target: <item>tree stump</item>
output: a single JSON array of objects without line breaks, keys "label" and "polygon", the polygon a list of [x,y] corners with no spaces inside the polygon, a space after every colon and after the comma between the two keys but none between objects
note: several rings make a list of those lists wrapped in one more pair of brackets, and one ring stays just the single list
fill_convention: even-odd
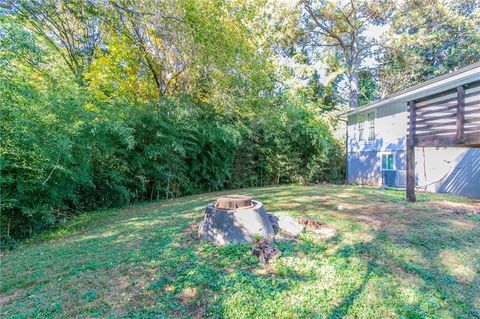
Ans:
[{"label": "tree stump", "polygon": [[234,196],[230,195],[229,198],[219,198],[216,202],[208,204],[205,212],[204,219],[199,228],[199,238],[210,241],[218,245],[225,245],[229,243],[243,243],[252,242],[254,238],[268,238],[274,235],[274,231],[271,223],[261,202],[254,201],[245,196],[236,195]]}]

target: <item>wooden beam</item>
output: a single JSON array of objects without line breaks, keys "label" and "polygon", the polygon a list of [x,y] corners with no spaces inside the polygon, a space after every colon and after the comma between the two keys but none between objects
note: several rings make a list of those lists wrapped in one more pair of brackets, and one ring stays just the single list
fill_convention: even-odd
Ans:
[{"label": "wooden beam", "polygon": [[427,108],[442,106],[442,105],[447,104],[451,102],[456,102],[457,98],[455,95],[454,97],[447,99],[439,101],[426,103],[421,105],[417,103],[417,110],[421,110]]},{"label": "wooden beam", "polygon": [[473,115],[480,114],[480,107],[477,107],[480,105],[473,105],[474,108],[472,110],[464,111],[464,115]]},{"label": "wooden beam", "polygon": [[[465,94],[465,98],[468,98],[480,96],[480,91],[475,91],[477,92],[467,93]],[[476,100],[475,98],[474,100]]]},{"label": "wooden beam", "polygon": [[406,182],[407,186],[406,191],[406,199],[410,202],[416,202],[415,189],[415,136],[416,114],[415,101],[409,101],[409,127],[408,125],[409,133],[407,143],[407,157]]},{"label": "wooden beam", "polygon": [[[447,134],[451,133],[455,134],[457,133],[457,129],[452,127],[453,128],[443,129],[437,129],[439,128],[433,129],[426,129],[425,131],[421,132],[416,131],[416,137],[430,136],[434,136],[440,134]],[[461,144],[459,143],[457,142],[457,144]]]},{"label": "wooden beam", "polygon": [[467,126],[469,127],[464,127],[464,137],[467,133],[474,132],[480,132],[480,126]]},{"label": "wooden beam", "polygon": [[464,142],[458,145],[456,135],[442,135],[434,136],[436,135],[427,136],[423,136],[415,137],[415,146],[420,147],[444,147],[450,146],[455,147],[459,147],[463,146],[468,147],[477,147],[476,145],[480,144],[480,131],[476,131],[470,132],[466,131],[464,134]]},{"label": "wooden beam", "polygon": [[471,117],[466,119],[465,118],[464,123],[477,123],[477,121],[480,127],[480,117]]},{"label": "wooden beam", "polygon": [[416,130],[427,130],[433,128],[441,127],[450,126],[456,125],[456,121],[442,122],[433,123],[429,124],[422,124],[418,125],[418,121],[417,120]]},{"label": "wooden beam", "polygon": [[469,83],[465,85],[468,88],[466,89],[471,89],[477,87],[479,87],[480,85],[480,81],[476,81],[476,82]]},{"label": "wooden beam", "polygon": [[448,95],[449,94],[455,93],[455,89],[451,89],[446,91],[440,92],[435,94],[420,98],[416,100],[416,103],[419,103],[438,98],[444,96]]},{"label": "wooden beam", "polygon": [[[457,106],[457,104],[452,104],[450,105],[444,105],[435,109],[428,109],[424,111],[419,111],[417,112],[423,116],[428,115],[428,114],[444,113],[448,112],[451,113],[451,110],[455,109]],[[442,114],[438,114],[440,115]]]},{"label": "wooden beam", "polygon": [[424,118],[415,122],[418,124],[425,123],[434,121],[439,120],[448,119],[452,119],[456,118],[456,113],[448,113],[450,114],[440,116]]},{"label": "wooden beam", "polygon": [[468,146],[475,147],[475,145],[479,145],[480,143],[480,132],[476,131],[478,132],[465,133],[464,136],[464,141],[463,145]]},{"label": "wooden beam", "polygon": [[456,133],[456,140],[457,144],[462,144],[464,141],[464,133],[465,113],[464,115],[465,110],[464,106],[465,100],[465,89],[463,86],[459,86],[458,88],[457,86],[457,106]]},{"label": "wooden beam", "polygon": [[430,136],[424,136],[416,137],[416,146],[423,147],[430,147],[451,146],[456,146],[456,136],[454,135],[438,136],[432,135]]},{"label": "wooden beam", "polygon": [[410,101],[408,102],[409,110],[409,121],[408,132],[409,138],[408,142],[410,145],[414,145],[415,140],[414,139],[415,135],[416,121],[416,112],[415,101]]},{"label": "wooden beam", "polygon": [[[465,108],[473,107],[474,108],[480,106],[480,99],[476,100],[472,100],[468,102],[465,102],[464,105]],[[467,97],[467,95],[465,95],[465,100]]]}]

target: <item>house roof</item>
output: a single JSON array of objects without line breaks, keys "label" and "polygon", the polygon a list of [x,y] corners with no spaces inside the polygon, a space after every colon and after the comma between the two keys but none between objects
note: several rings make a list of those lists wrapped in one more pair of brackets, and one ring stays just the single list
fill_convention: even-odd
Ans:
[{"label": "house roof", "polygon": [[394,102],[405,102],[438,93],[460,85],[463,85],[471,82],[480,80],[480,62],[478,62],[457,70],[430,80],[392,94],[382,99],[370,103],[365,106],[349,110],[349,111],[343,114],[352,115]]}]

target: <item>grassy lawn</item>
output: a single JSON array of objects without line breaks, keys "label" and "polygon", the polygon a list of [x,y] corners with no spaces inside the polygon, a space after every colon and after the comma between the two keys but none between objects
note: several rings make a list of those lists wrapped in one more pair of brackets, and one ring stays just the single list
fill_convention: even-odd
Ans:
[{"label": "grassy lawn", "polygon": [[[250,245],[232,245],[220,248],[194,239],[196,226],[202,217],[204,206],[221,193],[213,193],[101,212],[85,214],[73,220],[64,228],[47,233],[1,256],[1,318],[69,318],[166,318],[170,317],[257,318],[480,318],[480,216],[461,212],[458,207],[477,210],[480,203],[454,196],[419,193],[417,204],[405,203],[403,192],[367,188],[338,186],[287,186],[283,187],[241,190],[236,192],[251,195],[264,203],[268,211],[312,218],[319,221],[330,231],[325,233],[304,232],[296,242],[282,242],[277,244],[283,255],[264,270],[250,251]],[[345,210],[336,210],[340,203]]]}]

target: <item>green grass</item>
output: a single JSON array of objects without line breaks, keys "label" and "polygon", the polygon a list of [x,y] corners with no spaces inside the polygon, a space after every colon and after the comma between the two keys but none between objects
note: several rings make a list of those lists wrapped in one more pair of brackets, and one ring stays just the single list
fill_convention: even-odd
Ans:
[{"label": "green grass", "polygon": [[[450,206],[478,207],[479,203],[459,197],[420,193],[418,203],[405,203],[403,192],[368,188],[337,186],[288,186],[270,188],[239,190],[263,202],[269,211],[313,218],[334,231],[327,237],[308,231],[304,232],[296,242],[283,242],[276,244],[283,254],[270,267],[263,269],[251,254],[249,245],[234,245],[218,247],[194,239],[197,223],[201,220],[204,206],[221,193],[213,193],[133,206],[122,209],[88,213],[73,220],[66,227],[40,235],[1,257],[1,318],[98,318],[167,318],[171,317],[258,318],[480,318],[480,221],[477,215],[452,213]],[[339,203],[346,208],[342,211],[336,210]]]}]

